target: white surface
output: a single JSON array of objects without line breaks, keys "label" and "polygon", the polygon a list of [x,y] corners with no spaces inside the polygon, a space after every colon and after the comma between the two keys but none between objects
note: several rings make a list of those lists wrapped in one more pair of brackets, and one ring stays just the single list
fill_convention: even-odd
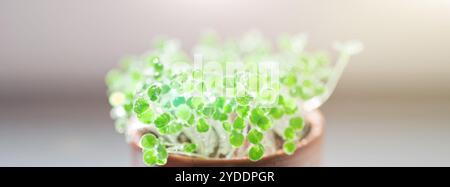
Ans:
[{"label": "white surface", "polygon": [[[324,148],[324,158],[322,166],[450,166],[450,102],[432,101],[407,101],[385,102],[378,100],[367,101],[361,100],[336,101],[332,99],[323,109],[327,120],[326,136]],[[62,103],[36,102],[24,104],[6,105],[0,106],[0,166],[132,166],[132,160],[129,147],[125,142],[123,136],[114,131],[113,124],[108,115],[108,107],[106,103],[81,101],[70,103]]]},{"label": "white surface", "polygon": [[353,100],[349,99],[348,101],[333,101],[324,107],[324,112],[327,119],[327,129],[324,159],[323,166],[450,166],[450,101],[417,99],[417,100],[384,101],[380,99],[376,99],[369,101]]}]

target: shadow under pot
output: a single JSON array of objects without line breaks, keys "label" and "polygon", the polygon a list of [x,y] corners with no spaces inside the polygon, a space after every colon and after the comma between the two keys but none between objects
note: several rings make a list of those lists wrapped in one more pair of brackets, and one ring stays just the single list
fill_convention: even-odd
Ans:
[{"label": "shadow under pot", "polygon": [[[309,113],[305,116],[306,124],[307,122],[305,135],[297,144],[297,149],[293,155],[287,155],[281,148],[272,154],[266,155],[260,160],[255,162],[250,160],[246,157],[239,158],[225,159],[212,158],[208,159],[175,154],[170,154],[167,163],[164,167],[193,167],[197,166],[206,167],[228,167],[232,166],[255,167],[290,167],[313,166],[320,166],[321,162],[323,141],[325,120],[321,112],[317,110]],[[130,144],[132,148],[132,161],[133,166],[145,166],[142,160],[142,152],[139,146],[139,140],[142,135],[142,132],[134,131],[132,135]]]}]

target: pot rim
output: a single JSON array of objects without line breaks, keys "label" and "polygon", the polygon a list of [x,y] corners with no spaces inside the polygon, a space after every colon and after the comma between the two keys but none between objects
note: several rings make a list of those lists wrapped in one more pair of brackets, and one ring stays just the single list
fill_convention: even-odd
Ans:
[{"label": "pot rim", "polygon": [[[255,162],[263,162],[271,160],[277,158],[281,157],[292,156],[299,151],[300,151],[311,144],[321,136],[324,132],[324,125],[325,121],[322,113],[318,110],[314,110],[305,115],[305,118],[311,127],[305,137],[300,140],[297,144],[297,148],[295,152],[291,155],[286,154],[282,149],[278,149],[275,153],[268,155],[264,156],[259,160]],[[227,159],[219,158],[206,158],[196,157],[179,154],[170,153],[169,155],[168,162],[181,162],[185,163],[208,164],[231,164],[229,163],[238,164],[244,164],[253,163],[256,161],[251,161],[247,156],[243,157]],[[136,141],[132,141],[130,144],[135,148],[139,150],[141,149]]]}]

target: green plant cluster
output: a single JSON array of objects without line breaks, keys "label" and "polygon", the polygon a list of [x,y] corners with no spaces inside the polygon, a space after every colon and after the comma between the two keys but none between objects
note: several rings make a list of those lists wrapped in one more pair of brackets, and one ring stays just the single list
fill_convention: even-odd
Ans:
[{"label": "green plant cluster", "polygon": [[[205,61],[214,60],[220,65],[240,62],[236,66],[243,64],[242,69],[234,71],[237,75],[249,69],[252,65],[267,61],[276,61],[280,63],[280,76],[268,86],[272,90],[261,93],[261,88],[227,96],[222,90],[236,91],[235,87],[244,86],[253,80],[238,76],[213,78],[208,80],[202,79],[209,70],[202,72],[198,71],[193,67],[194,59],[185,53],[175,40],[160,39],[156,42],[153,50],[141,56],[125,58],[117,69],[111,70],[106,77],[109,99],[112,109],[111,115],[116,121],[116,130],[124,133],[131,122],[136,121],[150,132],[141,136],[140,145],[143,151],[143,160],[148,165],[162,165],[166,164],[169,153],[203,157],[228,158],[238,157],[243,151],[251,161],[257,161],[274,149],[276,136],[283,140],[283,150],[288,154],[293,154],[305,128],[305,123],[301,103],[328,92],[325,85],[331,71],[330,59],[323,53],[308,53],[304,51],[305,39],[303,35],[287,36],[280,37],[276,50],[271,45],[261,34],[254,32],[246,35],[242,39],[221,41],[218,37],[211,33],[204,36],[194,50],[194,54],[202,54]],[[254,76],[266,78],[257,72]]]}]

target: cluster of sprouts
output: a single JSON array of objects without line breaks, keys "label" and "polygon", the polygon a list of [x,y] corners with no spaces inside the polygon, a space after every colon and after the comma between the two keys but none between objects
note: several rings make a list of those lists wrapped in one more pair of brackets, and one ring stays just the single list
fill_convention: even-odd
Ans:
[{"label": "cluster of sprouts", "polygon": [[[193,55],[185,54],[176,40],[161,39],[156,42],[153,50],[143,55],[124,59],[119,68],[111,70],[107,75],[106,80],[108,88],[109,101],[112,107],[111,115],[115,122],[117,131],[127,134],[132,130],[140,129],[145,131],[140,140],[139,145],[142,149],[144,163],[148,165],[165,165],[169,154],[180,154],[195,157],[225,159],[247,157],[253,161],[259,160],[265,155],[271,154],[281,148],[288,154],[294,154],[297,143],[306,133],[307,126],[303,114],[317,107],[335,86],[328,84],[339,77],[341,72],[335,70],[337,65],[331,64],[328,56],[323,53],[308,53],[304,51],[306,40],[305,35],[286,36],[280,37],[276,50],[259,32],[252,32],[239,39],[222,41],[213,33],[206,34],[194,48]],[[343,46],[340,50],[341,56],[349,56],[353,53]],[[312,102],[314,106],[306,105]]]}]

